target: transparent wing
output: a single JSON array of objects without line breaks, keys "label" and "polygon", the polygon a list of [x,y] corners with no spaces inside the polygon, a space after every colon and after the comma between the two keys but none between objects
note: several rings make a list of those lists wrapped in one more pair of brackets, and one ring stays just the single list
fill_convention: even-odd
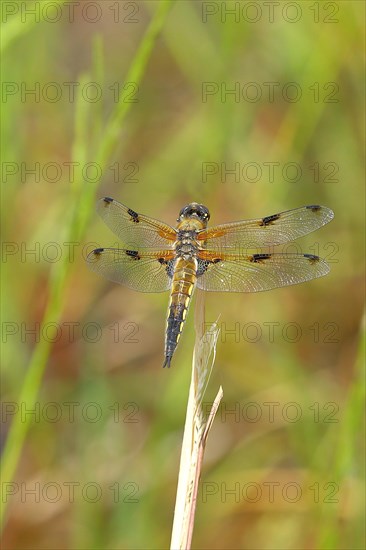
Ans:
[{"label": "transparent wing", "polygon": [[242,250],[259,248],[266,246],[281,244],[287,242],[292,241],[313,231],[328,223],[333,219],[334,215],[333,211],[328,208],[317,205],[310,205],[257,219],[247,220],[220,225],[207,229],[201,231],[198,236],[198,241],[206,241],[204,247],[208,250],[240,249]]},{"label": "transparent wing", "polygon": [[136,250],[142,248],[152,248],[161,249],[172,248],[176,237],[176,230],[170,226],[160,221],[143,215],[138,213],[109,197],[98,200],[97,211],[106,224],[121,240],[126,247]]},{"label": "transparent wing", "polygon": [[134,290],[145,292],[161,292],[166,291],[170,288],[173,257],[171,251],[165,251],[157,252],[109,248],[99,248],[90,253],[87,258],[87,262],[90,269],[100,275],[114,282],[122,284]]},{"label": "transparent wing", "polygon": [[309,254],[255,254],[242,257],[227,254],[220,258],[202,259],[198,260],[198,270],[197,287],[203,290],[210,291],[255,292],[268,290],[279,287],[301,283],[325,275],[329,272],[329,266],[322,258]]}]

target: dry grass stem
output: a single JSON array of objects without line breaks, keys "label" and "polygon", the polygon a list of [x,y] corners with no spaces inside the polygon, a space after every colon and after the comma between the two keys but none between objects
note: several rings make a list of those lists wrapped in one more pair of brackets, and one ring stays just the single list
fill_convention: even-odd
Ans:
[{"label": "dry grass stem", "polygon": [[196,329],[196,337],[192,365],[192,371],[180,463],[178,483],[170,550],[189,550],[192,538],[199,480],[206,442],[211,427],[217,410],[224,393],[220,386],[207,419],[202,408],[202,401],[212,370],[215,359],[217,342],[219,331],[217,324],[213,324],[208,330],[204,331],[204,303],[203,293],[197,292],[195,325]]}]

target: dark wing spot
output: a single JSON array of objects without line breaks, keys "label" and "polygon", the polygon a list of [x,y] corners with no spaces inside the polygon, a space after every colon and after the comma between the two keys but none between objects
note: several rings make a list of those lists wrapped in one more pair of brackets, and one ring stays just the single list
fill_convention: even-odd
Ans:
[{"label": "dark wing spot", "polygon": [[106,206],[112,203],[113,201],[113,199],[109,197],[104,197],[103,200],[105,204],[105,206]]},{"label": "dark wing spot", "polygon": [[211,260],[208,260],[198,259],[197,274],[196,272],[197,277],[201,276],[206,272],[210,265],[218,263],[222,261],[222,259],[220,258],[215,258]]},{"label": "dark wing spot", "polygon": [[275,214],[262,218],[262,219],[259,225],[262,226],[267,226],[272,224],[281,217],[281,214]]},{"label": "dark wing spot", "polygon": [[166,271],[167,275],[171,278],[173,278],[174,273],[175,261],[174,259],[173,259],[166,262],[167,266],[166,267]]},{"label": "dark wing spot", "polygon": [[125,251],[126,255],[127,255],[136,260],[140,260],[142,258],[139,255],[138,251],[131,250],[127,250]]},{"label": "dark wing spot", "polygon": [[321,210],[321,206],[319,205],[309,205],[307,206],[306,207],[306,208],[311,210],[313,212],[317,212]]},{"label": "dark wing spot", "polygon": [[93,253],[95,256],[99,256],[104,250],[104,248],[97,248],[99,249],[95,249],[93,252]]},{"label": "dark wing spot", "polygon": [[131,220],[135,223],[139,223],[140,220],[139,219],[138,213],[137,213],[131,209],[128,209],[128,213],[131,217]]},{"label": "dark wing spot", "polygon": [[207,270],[210,263],[208,260],[206,260],[198,259],[197,272],[196,274],[197,276],[198,277],[204,274]]},{"label": "dark wing spot", "polygon": [[174,274],[174,259],[170,260],[166,260],[163,258],[158,258],[158,262],[162,265],[165,265],[166,267],[166,272],[169,277],[172,278]]},{"label": "dark wing spot", "polygon": [[320,260],[319,256],[314,255],[310,254],[304,254],[304,257],[308,259],[311,264],[318,262]]},{"label": "dark wing spot", "polygon": [[256,263],[260,263],[270,258],[271,258],[272,254],[268,254],[264,253],[262,254],[254,254],[250,257],[249,258],[250,261]]}]

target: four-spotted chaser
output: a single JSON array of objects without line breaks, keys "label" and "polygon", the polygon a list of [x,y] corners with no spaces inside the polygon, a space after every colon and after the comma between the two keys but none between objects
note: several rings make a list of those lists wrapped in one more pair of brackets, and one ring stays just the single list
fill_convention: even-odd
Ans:
[{"label": "four-spotted chaser", "polygon": [[207,228],[210,215],[206,207],[197,203],[188,204],[179,212],[176,229],[160,221],[138,213],[109,197],[99,200],[98,212],[109,227],[121,240],[125,248],[98,248],[88,255],[87,261],[91,269],[110,280],[141,292],[161,292],[170,290],[170,294],[165,343],[165,361],[162,367],[169,367],[181,333],[194,287],[208,291],[257,292],[300,283],[325,275],[330,271],[326,261],[313,254],[285,253],[248,253],[248,249],[267,247],[292,241],[317,229],[331,221],[334,215],[331,209],[317,205],[310,205],[257,219],[234,222]]}]

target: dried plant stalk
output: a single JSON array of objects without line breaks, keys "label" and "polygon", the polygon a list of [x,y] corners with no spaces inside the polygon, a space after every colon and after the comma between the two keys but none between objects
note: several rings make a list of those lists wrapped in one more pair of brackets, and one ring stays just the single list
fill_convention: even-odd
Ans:
[{"label": "dried plant stalk", "polygon": [[207,419],[205,417],[202,407],[202,401],[215,360],[216,346],[219,330],[216,322],[208,330],[204,331],[204,302],[203,293],[197,292],[195,321],[196,337],[192,365],[192,371],[180,463],[178,483],[170,550],[189,550],[191,546],[199,480],[205,447],[209,431],[212,425],[217,410],[223,395],[223,391],[220,387]]}]

